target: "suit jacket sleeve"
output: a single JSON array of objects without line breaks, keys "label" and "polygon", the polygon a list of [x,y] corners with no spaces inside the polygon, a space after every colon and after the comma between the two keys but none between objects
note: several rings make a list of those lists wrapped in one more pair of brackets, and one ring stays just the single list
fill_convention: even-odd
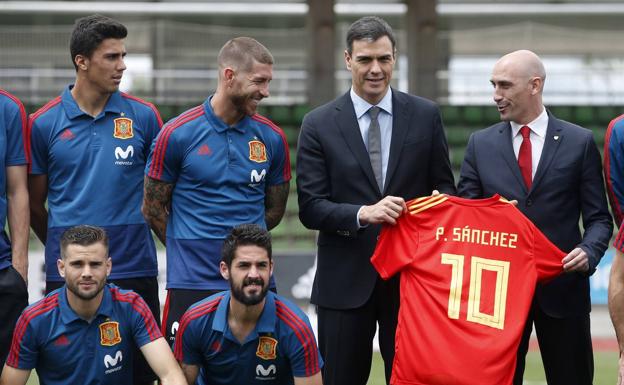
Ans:
[{"label": "suit jacket sleeve", "polygon": [[480,177],[476,165],[475,142],[474,135],[473,133],[469,139],[464,158],[461,168],[457,191],[458,195],[465,198],[476,199],[483,197],[483,191],[481,185]]},{"label": "suit jacket sleeve", "polygon": [[329,182],[328,173],[332,165],[327,164],[328,161],[320,137],[319,129],[323,124],[318,117],[320,114],[312,115],[308,114],[304,118],[299,138],[297,156],[297,185],[299,205],[299,216],[301,221],[307,228],[321,230],[329,232],[343,232],[355,235],[358,229],[357,222],[357,212],[362,205],[330,201],[331,193],[331,187]]},{"label": "suit jacket sleeve", "polygon": [[582,174],[578,187],[580,190],[582,218],[584,231],[582,242],[579,246],[589,254],[589,274],[593,274],[608,245],[613,229],[611,217],[608,211],[604,188],[604,182],[602,176],[601,158],[592,135],[589,133],[585,148],[585,153],[583,161]]},{"label": "suit jacket sleeve", "polygon": [[435,189],[442,193],[453,195],[457,194],[453,173],[449,157],[449,153],[448,146],[439,109],[436,106],[433,121],[433,125],[434,129],[433,134],[433,139],[429,173],[430,177],[429,183],[431,188],[431,192]]}]

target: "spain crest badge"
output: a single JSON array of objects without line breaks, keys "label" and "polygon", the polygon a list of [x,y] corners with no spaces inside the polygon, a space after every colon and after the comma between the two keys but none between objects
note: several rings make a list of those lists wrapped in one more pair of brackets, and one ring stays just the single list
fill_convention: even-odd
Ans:
[{"label": "spain crest badge", "polygon": [[121,342],[122,340],[119,329],[119,323],[114,321],[108,321],[99,325],[101,341],[100,341],[102,346],[113,346]]},{"label": "spain crest badge", "polygon": [[249,145],[249,159],[253,161],[258,163],[262,163],[267,161],[266,146],[261,142],[257,140],[253,140],[248,143]]},{"label": "spain crest badge", "polygon": [[124,117],[114,119],[114,130],[113,137],[120,139],[128,139],[133,137],[133,122],[131,119]]},{"label": "spain crest badge", "polygon": [[265,336],[260,336],[258,345],[256,355],[262,359],[267,360],[271,360],[276,358],[276,348],[278,341],[273,338]]}]

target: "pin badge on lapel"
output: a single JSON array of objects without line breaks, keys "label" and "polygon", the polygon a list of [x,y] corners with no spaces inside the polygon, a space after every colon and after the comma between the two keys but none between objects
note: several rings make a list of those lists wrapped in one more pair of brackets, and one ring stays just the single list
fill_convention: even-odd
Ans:
[{"label": "pin badge on lapel", "polygon": [[554,136],[553,138],[555,141],[559,139],[559,136]]}]

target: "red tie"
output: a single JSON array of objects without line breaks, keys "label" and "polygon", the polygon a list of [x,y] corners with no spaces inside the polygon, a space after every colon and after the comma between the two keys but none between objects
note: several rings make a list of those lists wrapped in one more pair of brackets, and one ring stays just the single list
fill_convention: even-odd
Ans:
[{"label": "red tie", "polygon": [[522,176],[528,189],[530,189],[532,184],[532,150],[530,138],[530,128],[527,126],[523,126],[520,130],[523,140],[520,147],[518,157],[518,162]]}]

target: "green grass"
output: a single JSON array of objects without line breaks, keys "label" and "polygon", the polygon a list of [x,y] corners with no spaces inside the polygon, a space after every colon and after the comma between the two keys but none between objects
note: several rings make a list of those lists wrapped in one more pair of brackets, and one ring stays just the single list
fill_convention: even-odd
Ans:
[{"label": "green grass", "polygon": [[[616,383],[617,364],[618,354],[615,352],[594,352],[595,373],[594,378],[594,385],[612,385]],[[529,352],[527,359],[527,365],[524,379],[526,384],[535,385],[545,385],[546,383],[540,356],[538,352]],[[372,367],[368,385],[385,385],[385,380],[382,360],[379,353],[374,353]],[[27,385],[35,385],[39,383],[35,372],[33,370]],[[478,384],[477,380],[474,384]]]},{"label": "green grass", "polygon": [[[594,374],[594,385],[612,385],[616,383],[618,352],[594,352],[594,363],[595,367]],[[528,385],[547,385],[539,352],[529,352],[527,359],[524,383]],[[368,385],[385,385],[385,379],[383,366],[383,362],[379,353],[374,353],[372,368],[368,383]],[[475,381],[476,385],[480,381]]]}]

